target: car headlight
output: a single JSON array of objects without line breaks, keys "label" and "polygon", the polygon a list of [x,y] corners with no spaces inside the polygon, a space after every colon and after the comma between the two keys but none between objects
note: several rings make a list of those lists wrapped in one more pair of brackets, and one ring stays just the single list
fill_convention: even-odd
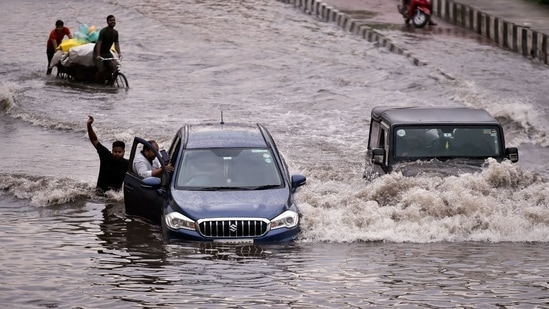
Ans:
[{"label": "car headlight", "polygon": [[177,230],[178,229],[182,229],[195,230],[195,221],[188,218],[181,214],[177,212],[172,212],[170,213],[165,215],[165,222],[167,226],[171,229]]},{"label": "car headlight", "polygon": [[297,212],[293,211],[286,211],[272,220],[271,223],[271,229],[273,230],[279,228],[285,227],[288,228],[292,228],[298,225],[299,221],[299,215]]}]

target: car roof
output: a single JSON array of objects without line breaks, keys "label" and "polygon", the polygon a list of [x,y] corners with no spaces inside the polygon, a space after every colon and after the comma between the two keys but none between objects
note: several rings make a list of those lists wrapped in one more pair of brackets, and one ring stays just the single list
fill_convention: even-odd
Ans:
[{"label": "car roof", "polygon": [[463,107],[375,107],[372,111],[372,119],[379,121],[385,121],[392,125],[411,124],[409,125],[418,124],[494,124],[499,125],[498,121],[486,111],[482,109]]},{"label": "car roof", "polygon": [[263,133],[266,129],[262,125],[258,124],[230,123],[207,123],[203,124],[193,124],[187,125],[182,129],[186,130],[187,138],[186,149],[211,148],[253,147],[262,148],[268,147]]}]

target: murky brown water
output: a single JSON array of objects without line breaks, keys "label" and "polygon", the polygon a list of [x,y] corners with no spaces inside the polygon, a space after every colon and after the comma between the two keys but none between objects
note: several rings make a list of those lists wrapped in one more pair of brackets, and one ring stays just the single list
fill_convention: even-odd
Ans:
[{"label": "murky brown water", "polygon": [[[549,219],[547,176],[547,87],[543,87],[549,71],[521,57],[497,48],[444,23],[435,31],[406,31],[399,25],[383,28],[384,33],[425,57],[430,65],[416,68],[410,61],[277,1],[104,1],[96,2],[8,0],[2,3],[2,13],[11,18],[0,20],[1,27],[12,36],[2,39],[0,50],[4,56],[0,61],[0,156],[0,213],[2,218],[0,268],[0,303],[10,308],[273,308],[457,307],[540,308],[547,307]],[[297,199],[303,213],[302,236],[296,243],[263,246],[223,247],[194,243],[164,244],[158,227],[124,216],[122,193],[102,198],[93,195],[98,168],[97,156],[84,131],[87,114],[95,115],[99,140],[109,143],[116,138],[130,142],[135,135],[157,139],[165,148],[182,123],[217,119],[222,109],[226,120],[262,122],[269,128],[293,171],[306,174],[309,183],[298,191]],[[487,109],[505,124],[508,145],[520,147],[520,164],[493,164],[481,174],[446,178],[406,178],[392,174],[366,184],[362,178],[370,109],[378,105],[408,106],[418,104],[472,106]],[[45,39],[56,18],[62,18],[75,32],[80,22],[102,26],[108,13],[116,15],[124,54],[123,67],[132,89],[114,92],[91,86],[70,84],[45,76]]]}]

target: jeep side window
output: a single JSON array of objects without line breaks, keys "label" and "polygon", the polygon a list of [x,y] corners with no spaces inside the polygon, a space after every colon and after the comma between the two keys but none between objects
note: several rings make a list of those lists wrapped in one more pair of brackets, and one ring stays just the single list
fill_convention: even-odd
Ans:
[{"label": "jeep side window", "polygon": [[380,123],[375,121],[374,120],[371,124],[370,132],[369,145],[369,149],[379,148],[381,144],[380,143]]},{"label": "jeep side window", "polygon": [[368,144],[369,149],[381,148],[388,149],[387,140],[387,131],[383,129],[379,122],[372,122],[370,135],[369,140],[369,146]]}]

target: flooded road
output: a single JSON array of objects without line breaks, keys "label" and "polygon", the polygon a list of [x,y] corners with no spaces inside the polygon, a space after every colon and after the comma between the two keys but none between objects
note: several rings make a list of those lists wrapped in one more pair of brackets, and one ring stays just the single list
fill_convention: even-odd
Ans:
[{"label": "flooded road", "polygon": [[[548,89],[540,84],[549,77],[548,69],[441,22],[436,30],[408,31],[398,22],[379,30],[428,61],[428,66],[414,66],[410,60],[278,1],[101,1],[97,2],[9,0],[2,2],[3,13],[11,17],[0,22],[10,38],[3,37],[0,48],[5,57],[0,60],[0,134],[4,147],[0,147],[0,212],[3,219],[0,302],[12,308],[159,308],[264,308],[464,307],[544,307],[547,302],[549,220],[547,105]],[[122,192],[100,197],[94,194],[99,158],[84,132],[87,115],[94,115],[98,138],[107,145],[117,138],[129,143],[137,136],[158,140],[161,147],[168,148],[172,137],[182,124],[218,120],[222,110],[226,121],[261,122],[270,130],[293,172],[306,175],[309,183],[298,190],[297,201],[303,214],[302,235],[296,243],[241,247],[216,247],[206,244],[164,244],[158,227],[124,216]],[[470,106],[486,109],[505,125],[508,145],[520,147],[519,164],[492,163],[483,173],[444,178],[405,178],[395,173],[366,184],[362,177],[371,108],[380,105]],[[87,85],[75,84],[45,76],[45,40],[56,19],[61,18],[75,32],[80,22],[103,27],[108,14],[116,15],[124,58],[122,67],[132,87],[127,91],[114,91]]]}]

